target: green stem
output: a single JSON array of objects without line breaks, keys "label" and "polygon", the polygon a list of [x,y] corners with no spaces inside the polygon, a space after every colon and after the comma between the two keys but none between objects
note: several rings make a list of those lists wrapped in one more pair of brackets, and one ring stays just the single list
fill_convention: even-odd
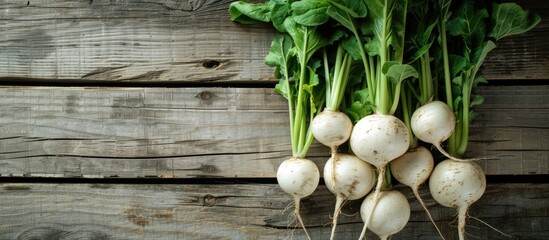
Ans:
[{"label": "green stem", "polygon": [[[369,56],[368,59],[369,59],[370,67],[370,77],[372,80],[372,84],[373,85],[370,85],[372,89],[373,89],[376,83],[377,82],[373,82],[374,81],[375,81],[377,74],[376,69],[375,65],[376,67],[375,61],[373,56]],[[372,105],[374,102],[374,95],[370,98]],[[374,94],[376,93],[371,93]]]},{"label": "green stem", "polygon": [[305,155],[301,154],[305,145],[306,139],[306,130],[307,132],[306,124],[306,119],[305,117],[301,117],[299,120],[299,130],[298,137],[299,135],[298,152],[298,157],[305,158]]},{"label": "green stem", "polygon": [[421,90],[420,97],[421,95],[420,101],[422,105],[427,103],[432,98],[433,94],[433,84],[432,79],[430,75],[429,58],[428,52],[422,56],[420,60],[421,66],[421,77],[420,92]]},{"label": "green stem", "polygon": [[461,156],[465,154],[467,147],[468,143],[469,131],[469,126],[470,122],[469,119],[471,92],[472,91],[473,79],[475,76],[468,75],[466,81],[463,82],[462,95],[462,102],[463,106],[462,110],[463,112],[461,121],[462,123],[461,135],[459,139],[459,143],[457,146],[455,154],[457,154],[457,156]]},{"label": "green stem", "polygon": [[[298,95],[296,103],[297,104],[296,109],[296,115],[295,120],[297,124],[296,125],[294,130],[296,133],[298,140],[297,152],[299,153],[302,151],[303,145],[305,141],[304,136],[305,122],[303,118],[304,111],[303,106],[304,91],[303,86],[305,81],[306,75],[306,62],[307,60],[304,54],[300,61],[300,76],[298,80],[299,81],[298,86]],[[306,45],[308,41],[308,28],[305,28],[303,43],[304,45],[301,49],[308,49]]]},{"label": "green stem", "polygon": [[[332,84],[330,76],[329,68],[329,64],[327,55],[326,48],[323,48],[323,60],[324,70],[326,85],[326,98],[328,102],[329,102],[329,99],[331,99],[331,86]],[[327,104],[329,107],[329,103]]]},{"label": "green stem", "polygon": [[374,103],[374,91],[373,87],[374,87],[373,79],[369,73],[368,75],[368,71],[370,68],[370,62],[368,61],[368,57],[366,54],[366,50],[364,49],[364,45],[361,40],[357,30],[353,21],[351,21],[352,27],[352,29],[350,29],[355,37],[358,45],[358,49],[360,49],[360,55],[362,58],[362,63],[364,66],[364,73],[366,76],[366,83],[368,88],[368,92],[370,96],[370,102]]},{"label": "green stem", "polygon": [[334,101],[333,110],[336,111],[338,110],[341,103],[344,97],[345,89],[348,81],[348,77],[351,65],[351,58],[349,54],[345,54],[342,65],[343,65],[341,69],[340,78],[335,81],[337,81],[334,92],[335,93],[331,95],[334,97]]},{"label": "green stem", "polygon": [[[290,125],[290,130],[292,149],[292,154],[295,156],[297,152],[297,146],[298,142],[296,138],[296,134],[294,130],[295,121],[294,106],[294,99],[293,94],[289,94],[288,98],[288,102]],[[290,85],[288,75],[289,77],[287,70],[285,73],[285,81],[288,81],[286,92],[291,93]]]},{"label": "green stem", "polygon": [[426,98],[427,96],[427,101],[432,100],[434,95],[434,82],[433,82],[431,69],[430,62],[430,58],[429,51],[427,51],[424,55],[425,66],[425,70],[424,74],[426,77],[427,87],[427,91]]},{"label": "green stem", "polygon": [[[452,84],[450,72],[450,67],[449,63],[447,43],[445,19],[441,17],[439,19],[441,43],[443,59],[444,78],[446,99],[447,104],[453,113],[455,111],[453,103],[454,99],[452,95]],[[455,156],[456,151],[457,149],[457,145],[459,141],[460,127],[461,121],[456,122],[456,127],[453,134],[448,138],[448,149],[449,154]]]},{"label": "green stem", "polygon": [[[314,139],[314,137],[312,133],[311,125],[309,124],[307,130],[305,137],[305,142],[301,150],[298,154],[300,157],[305,158],[306,155]],[[312,108],[314,107],[311,104],[309,111],[309,123],[311,123],[316,115]],[[325,99],[323,99],[320,104],[317,108],[317,109],[321,109],[325,102]]]},{"label": "green stem", "polygon": [[388,114],[392,115],[395,113],[399,103],[400,94],[402,86],[402,81],[399,81],[396,86],[395,91],[393,98],[393,100],[392,105]]},{"label": "green stem", "polygon": [[[388,54],[387,44],[389,32],[388,30],[390,25],[389,12],[390,7],[387,0],[385,2],[383,10],[383,19],[381,40],[380,47],[380,61],[377,66],[383,67],[383,66],[387,60]],[[386,93],[389,93],[388,80],[385,74],[381,73],[379,81],[379,90],[377,93],[380,97],[376,96],[376,104],[377,108],[376,111],[381,114],[385,115],[389,113],[390,108],[389,104],[389,100]]]},{"label": "green stem", "polygon": [[336,56],[336,60],[334,66],[334,73],[333,80],[330,82],[334,85],[332,86],[331,87],[331,92],[329,97],[329,99],[327,95],[327,107],[328,109],[333,111],[337,111],[339,106],[337,103],[338,98],[337,94],[339,91],[338,87],[341,83],[342,74],[342,70],[344,62],[344,54],[345,52],[342,46],[340,45],[337,50]]},{"label": "green stem", "polygon": [[450,70],[448,54],[447,42],[446,33],[446,27],[445,22],[442,18],[439,22],[440,23],[441,33],[441,41],[443,58],[444,76],[445,84],[446,100],[448,105],[452,111],[453,113],[454,111],[453,103],[452,90],[452,85],[450,73]]},{"label": "green stem", "polygon": [[416,147],[417,145],[417,139],[411,130],[411,113],[413,109],[411,98],[412,94],[409,93],[409,88],[405,88],[404,91],[401,91],[401,103],[403,118],[405,125],[406,125],[409,137],[409,148],[411,149]]}]

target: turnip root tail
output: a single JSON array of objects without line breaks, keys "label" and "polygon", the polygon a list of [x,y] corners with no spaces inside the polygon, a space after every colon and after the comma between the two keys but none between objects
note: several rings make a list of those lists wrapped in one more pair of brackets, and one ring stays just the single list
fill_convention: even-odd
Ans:
[{"label": "turnip root tail", "polygon": [[433,219],[431,214],[427,207],[424,203],[418,192],[418,188],[412,188],[414,194],[416,198],[425,211],[428,217],[436,229],[442,239],[445,240],[444,236],[443,235]]},{"label": "turnip root tail", "polygon": [[468,205],[464,206],[460,206],[458,209],[458,230],[459,240],[465,240],[464,236],[465,234],[465,227]]},{"label": "turnip root tail", "polygon": [[378,176],[377,183],[375,188],[373,206],[372,205],[372,210],[368,215],[366,219],[365,223],[360,236],[359,235],[359,240],[360,240],[364,239],[367,231],[368,226],[371,220],[372,215],[375,210],[378,200],[379,196],[385,176],[386,164],[382,164],[378,169]]},{"label": "turnip root tail", "polygon": [[311,240],[311,238],[307,231],[303,221],[300,214],[300,198],[296,197],[294,197],[295,207],[295,214],[298,221],[305,233],[308,239],[309,240]]},{"label": "turnip root tail", "polygon": [[333,217],[332,227],[330,239],[331,240],[335,239],[335,232],[337,224],[338,217],[340,212],[343,205],[344,199],[342,196],[338,195],[336,198],[336,202]]},{"label": "turnip root tail", "polygon": [[471,216],[467,214],[468,217],[480,222],[481,223],[487,226],[493,230],[505,236],[505,237],[512,238],[513,238],[512,236],[505,233],[494,227],[483,221],[478,218]]},{"label": "turnip root tail", "polygon": [[337,147],[335,146],[333,147],[331,147],[331,156],[333,160],[332,163],[332,172],[331,176],[332,180],[332,188],[335,188],[336,180],[336,166],[338,159]]},{"label": "turnip root tail", "polygon": [[437,150],[445,156],[450,159],[459,162],[466,162],[482,160],[493,159],[492,157],[478,158],[468,158],[464,159],[455,157],[451,155],[442,148],[441,143],[433,143]]}]

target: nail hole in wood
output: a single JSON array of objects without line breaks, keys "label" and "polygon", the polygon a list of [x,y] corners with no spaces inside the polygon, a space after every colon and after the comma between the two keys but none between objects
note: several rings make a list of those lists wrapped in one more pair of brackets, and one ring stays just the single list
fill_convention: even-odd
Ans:
[{"label": "nail hole in wood", "polygon": [[207,60],[202,64],[203,66],[204,67],[208,69],[212,69],[217,68],[220,64],[220,62],[215,60]]}]

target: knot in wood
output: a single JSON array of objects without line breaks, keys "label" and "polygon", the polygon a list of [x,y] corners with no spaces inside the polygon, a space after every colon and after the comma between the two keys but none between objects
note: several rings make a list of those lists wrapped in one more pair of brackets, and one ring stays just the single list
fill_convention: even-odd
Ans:
[{"label": "knot in wood", "polygon": [[203,62],[202,66],[208,69],[213,69],[218,67],[219,65],[220,67],[220,62],[215,60],[207,60]]},{"label": "knot in wood", "polygon": [[202,91],[204,92],[200,92],[197,96],[199,99],[204,100],[208,100],[212,98],[212,93],[211,93],[207,91]]},{"label": "knot in wood", "polygon": [[216,197],[213,196],[209,194],[208,194],[203,197],[202,202],[203,206],[211,207],[215,205],[216,203]]}]

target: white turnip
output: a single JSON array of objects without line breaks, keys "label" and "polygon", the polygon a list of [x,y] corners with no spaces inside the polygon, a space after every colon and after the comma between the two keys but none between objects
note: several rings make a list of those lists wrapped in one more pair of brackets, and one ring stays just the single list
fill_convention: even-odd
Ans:
[{"label": "white turnip", "polygon": [[333,225],[330,239],[333,239],[335,235],[335,231],[339,214],[344,201],[358,199],[364,197],[373,188],[375,180],[375,175],[374,168],[369,164],[352,155],[346,154],[335,154],[327,161],[324,170],[324,178],[327,188],[336,195],[336,204],[333,217]]},{"label": "white turnip", "polygon": [[289,159],[282,162],[277,171],[277,180],[280,187],[287,193],[293,197],[295,204],[295,215],[302,226],[308,238],[310,238],[300,215],[300,199],[308,196],[314,192],[318,185],[320,177],[320,174],[317,166],[311,161],[307,159],[295,157]]},{"label": "white turnip", "polygon": [[456,126],[456,117],[447,104],[440,101],[432,101],[416,109],[412,115],[411,120],[411,127],[412,131],[417,138],[425,142],[433,144],[437,149],[440,152],[445,156],[456,161],[462,161],[479,160],[477,159],[461,159],[453,156],[443,149],[441,144],[451,136]]},{"label": "white turnip", "polygon": [[458,232],[460,240],[464,240],[465,226],[465,222],[467,211],[470,205],[478,200],[483,194],[486,188],[486,179],[483,171],[477,163],[473,162],[460,162],[449,159],[441,162],[436,166],[431,175],[429,181],[429,186],[431,194],[436,202],[447,207],[457,208],[458,212]]},{"label": "white turnip", "polygon": [[406,152],[409,146],[409,140],[408,131],[405,124],[399,119],[391,115],[374,114],[362,118],[354,127],[350,139],[350,145],[354,154],[361,159],[379,168],[384,166],[392,160],[400,156]]},{"label": "white turnip", "polygon": [[370,225],[368,227],[370,230],[379,236],[381,240],[385,240],[390,236],[398,232],[404,228],[408,221],[411,213],[411,210],[408,201],[404,195],[397,191],[394,190],[390,191],[381,191],[376,205],[376,198],[373,194],[369,194],[365,199],[361,206],[360,213],[364,222],[371,221]]},{"label": "white turnip", "polygon": [[401,183],[411,188],[416,198],[424,209],[430,220],[432,222],[442,239],[445,239],[434,221],[427,207],[419,194],[419,186],[425,182],[429,177],[434,167],[434,160],[432,155],[429,150],[424,147],[421,146],[408,150],[405,154],[390,162],[390,167],[392,175]]},{"label": "white turnip", "polygon": [[341,112],[327,109],[317,115],[312,121],[311,126],[312,133],[316,140],[323,144],[331,148],[336,148],[347,141],[351,134],[353,125],[349,117],[345,114]]}]

